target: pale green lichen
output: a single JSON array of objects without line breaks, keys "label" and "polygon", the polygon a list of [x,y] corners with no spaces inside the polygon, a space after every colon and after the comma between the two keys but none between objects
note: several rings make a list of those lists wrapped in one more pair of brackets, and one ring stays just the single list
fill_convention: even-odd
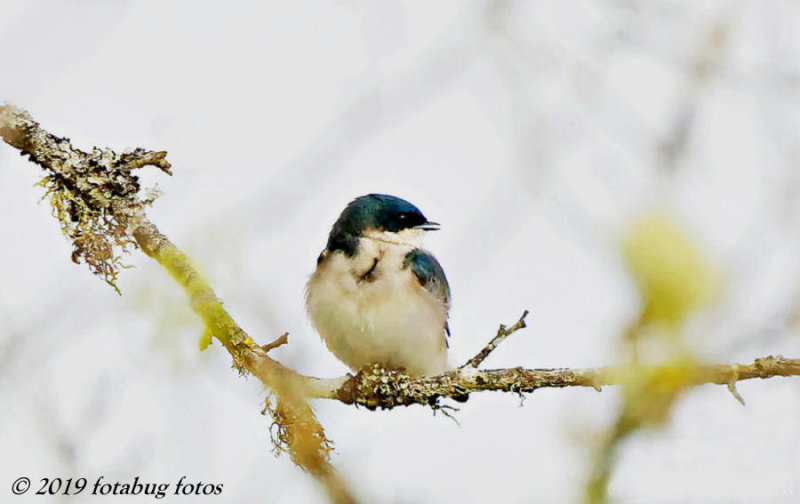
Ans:
[{"label": "pale green lichen", "polygon": [[58,220],[63,234],[71,241],[73,248],[71,256],[73,263],[86,263],[92,273],[101,278],[119,294],[119,289],[116,284],[120,269],[128,267],[121,260],[122,255],[138,245],[127,232],[126,227],[117,220],[108,208],[86,200],[82,192],[74,190],[60,176],[50,175],[43,178],[37,185],[46,189],[42,199],[49,199],[53,216]]},{"label": "pale green lichen", "polygon": [[58,219],[63,233],[73,243],[72,260],[77,263],[86,262],[92,273],[100,277],[119,293],[116,283],[120,269],[126,267],[121,261],[122,255],[137,245],[126,226],[124,213],[118,213],[119,208],[150,203],[153,197],[141,202],[137,196],[141,184],[131,170],[152,165],[171,175],[170,164],[165,160],[166,152],[147,151],[140,148],[119,154],[107,149],[94,148],[88,153],[73,147],[68,139],[55,136],[43,130],[27,112],[12,105],[0,106],[0,138],[47,171],[47,175],[37,184],[46,190],[42,199],[49,198],[53,216]]}]

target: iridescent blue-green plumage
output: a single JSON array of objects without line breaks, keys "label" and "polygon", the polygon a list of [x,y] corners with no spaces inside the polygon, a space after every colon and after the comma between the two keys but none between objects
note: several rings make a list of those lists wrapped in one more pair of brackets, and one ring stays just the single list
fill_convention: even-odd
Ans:
[{"label": "iridescent blue-green plumage", "polygon": [[407,201],[390,195],[376,194],[369,194],[357,198],[347,205],[331,229],[327,245],[327,249],[331,251],[341,250],[349,256],[355,255],[358,250],[358,239],[368,230],[386,231],[395,233],[406,229],[424,225],[429,222],[419,209]]},{"label": "iridescent blue-green plumage", "polygon": [[[435,257],[427,251],[418,248],[411,251],[406,255],[403,266],[405,269],[410,267],[421,286],[431,293],[442,302],[445,307],[449,307],[450,301],[450,288],[443,269]],[[449,337],[450,334],[449,325],[446,322],[444,329]]]}]

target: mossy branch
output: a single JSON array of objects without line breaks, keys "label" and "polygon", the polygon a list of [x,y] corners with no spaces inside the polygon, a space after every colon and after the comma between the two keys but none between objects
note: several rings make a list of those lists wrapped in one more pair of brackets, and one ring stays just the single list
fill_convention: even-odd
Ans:
[{"label": "mossy branch", "polygon": [[139,182],[133,171],[146,166],[154,166],[171,174],[165,153],[138,149],[121,155],[107,149],[94,149],[89,154],[73,147],[68,139],[54,136],[44,130],[24,111],[11,105],[0,106],[0,137],[44,169],[47,174],[41,183],[65,234],[73,243],[73,260],[84,260],[93,272],[115,288],[121,254],[137,247],[164,267],[188,295],[192,308],[203,321],[206,332],[217,338],[232,356],[234,366],[241,374],[252,373],[274,394],[275,401],[268,401],[264,411],[271,413],[274,422],[273,435],[278,449],[288,451],[294,461],[322,482],[334,502],[349,502],[354,500],[329,462],[330,443],[306,400],[314,398],[332,399],[373,409],[418,404],[440,409],[442,397],[465,401],[472,392],[491,391],[524,393],[547,387],[592,387],[599,390],[606,385],[625,385],[636,379],[655,390],[670,382],[666,396],[674,397],[679,389],[706,383],[725,385],[740,399],[734,388],[736,382],[749,379],[800,375],[800,360],[778,356],[756,359],[750,364],[719,365],[691,363],[644,366],[617,366],[581,369],[532,369],[518,368],[483,370],[476,369],[508,336],[525,327],[526,311],[512,327],[501,326],[492,340],[474,357],[458,368],[435,377],[412,378],[397,370],[386,370],[377,365],[364,369],[355,376],[322,379],[301,375],[269,357],[268,350],[286,342],[284,338],[260,347],[229,315],[207,281],[200,275],[187,256],[168,240],[146,216],[145,209],[150,201],[139,196]]},{"label": "mossy branch", "polygon": [[[541,388],[591,387],[599,391],[605,386],[625,384],[631,376],[641,376],[673,374],[677,372],[688,377],[685,386],[708,384],[729,385],[738,381],[759,378],[765,379],[780,376],[800,376],[800,359],[787,359],[781,356],[771,356],[756,359],[750,364],[700,364],[692,366],[667,364],[646,366],[614,366],[579,369],[528,369],[520,367],[477,371],[467,366],[433,377],[412,378],[395,370],[388,370],[375,366],[365,370],[345,382],[332,396],[345,403],[361,405],[371,409],[413,405],[437,405],[441,398],[451,398],[462,401],[471,393],[489,391],[529,393]],[[331,394],[326,393],[320,397],[330,398]]]},{"label": "mossy branch", "polygon": [[170,165],[165,159],[166,153],[137,149],[132,152],[119,154],[107,149],[94,149],[90,154],[73,147],[68,139],[56,137],[42,129],[26,111],[7,104],[0,108],[0,137],[44,169],[47,174],[41,183],[65,234],[73,243],[73,261],[84,259],[93,273],[101,276],[119,293],[116,283],[120,255],[134,245],[159,263],[188,294],[192,309],[203,321],[206,331],[218,339],[233,357],[233,366],[242,374],[250,372],[278,397],[278,406],[274,411],[273,420],[287,435],[277,438],[287,444],[279,447],[290,453],[293,461],[321,481],[333,502],[352,502],[353,498],[331,465],[329,458],[331,444],[307,403],[303,391],[315,389],[317,380],[300,376],[271,359],[228,314],[205,279],[200,275],[187,256],[168,240],[146,216],[145,208],[149,201],[139,197],[139,182],[133,170],[153,165],[170,174]]}]

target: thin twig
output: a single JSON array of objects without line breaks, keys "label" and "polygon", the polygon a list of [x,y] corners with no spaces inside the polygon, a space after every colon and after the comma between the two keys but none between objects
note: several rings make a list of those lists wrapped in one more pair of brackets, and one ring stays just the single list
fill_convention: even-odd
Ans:
[{"label": "thin twig", "polygon": [[501,342],[516,331],[526,327],[525,319],[529,313],[529,311],[525,310],[517,322],[509,328],[504,325],[500,325],[496,335],[481,351],[466,363],[459,368],[461,369],[468,367],[477,368]]},{"label": "thin twig", "polygon": [[738,370],[734,365],[732,368],[732,379],[727,383],[727,387],[729,391],[733,396],[742,406],[746,405],[744,400],[738,391],[736,387],[736,383],[739,378],[738,374]]},{"label": "thin twig", "polygon": [[283,345],[288,344],[288,331],[274,341],[267,344],[261,346],[261,348],[266,354],[273,349],[279,347]]}]

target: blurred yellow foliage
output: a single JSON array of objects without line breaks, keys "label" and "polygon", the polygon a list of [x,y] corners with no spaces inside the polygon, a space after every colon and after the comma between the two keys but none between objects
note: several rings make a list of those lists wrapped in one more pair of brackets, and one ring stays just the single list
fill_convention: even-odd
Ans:
[{"label": "blurred yellow foliage", "polygon": [[659,426],[666,421],[672,406],[679,395],[696,381],[696,363],[689,357],[681,359],[674,360],[664,365],[648,368],[631,368],[629,374],[623,382],[623,405],[620,413],[619,426],[625,433],[638,428]]},{"label": "blurred yellow foliage", "polygon": [[719,282],[718,276],[699,248],[674,221],[662,213],[650,213],[636,220],[628,230],[622,241],[622,252],[628,268],[637,284],[642,300],[641,324],[655,323],[665,324],[673,327],[682,321],[694,310],[708,303],[716,296]]}]

